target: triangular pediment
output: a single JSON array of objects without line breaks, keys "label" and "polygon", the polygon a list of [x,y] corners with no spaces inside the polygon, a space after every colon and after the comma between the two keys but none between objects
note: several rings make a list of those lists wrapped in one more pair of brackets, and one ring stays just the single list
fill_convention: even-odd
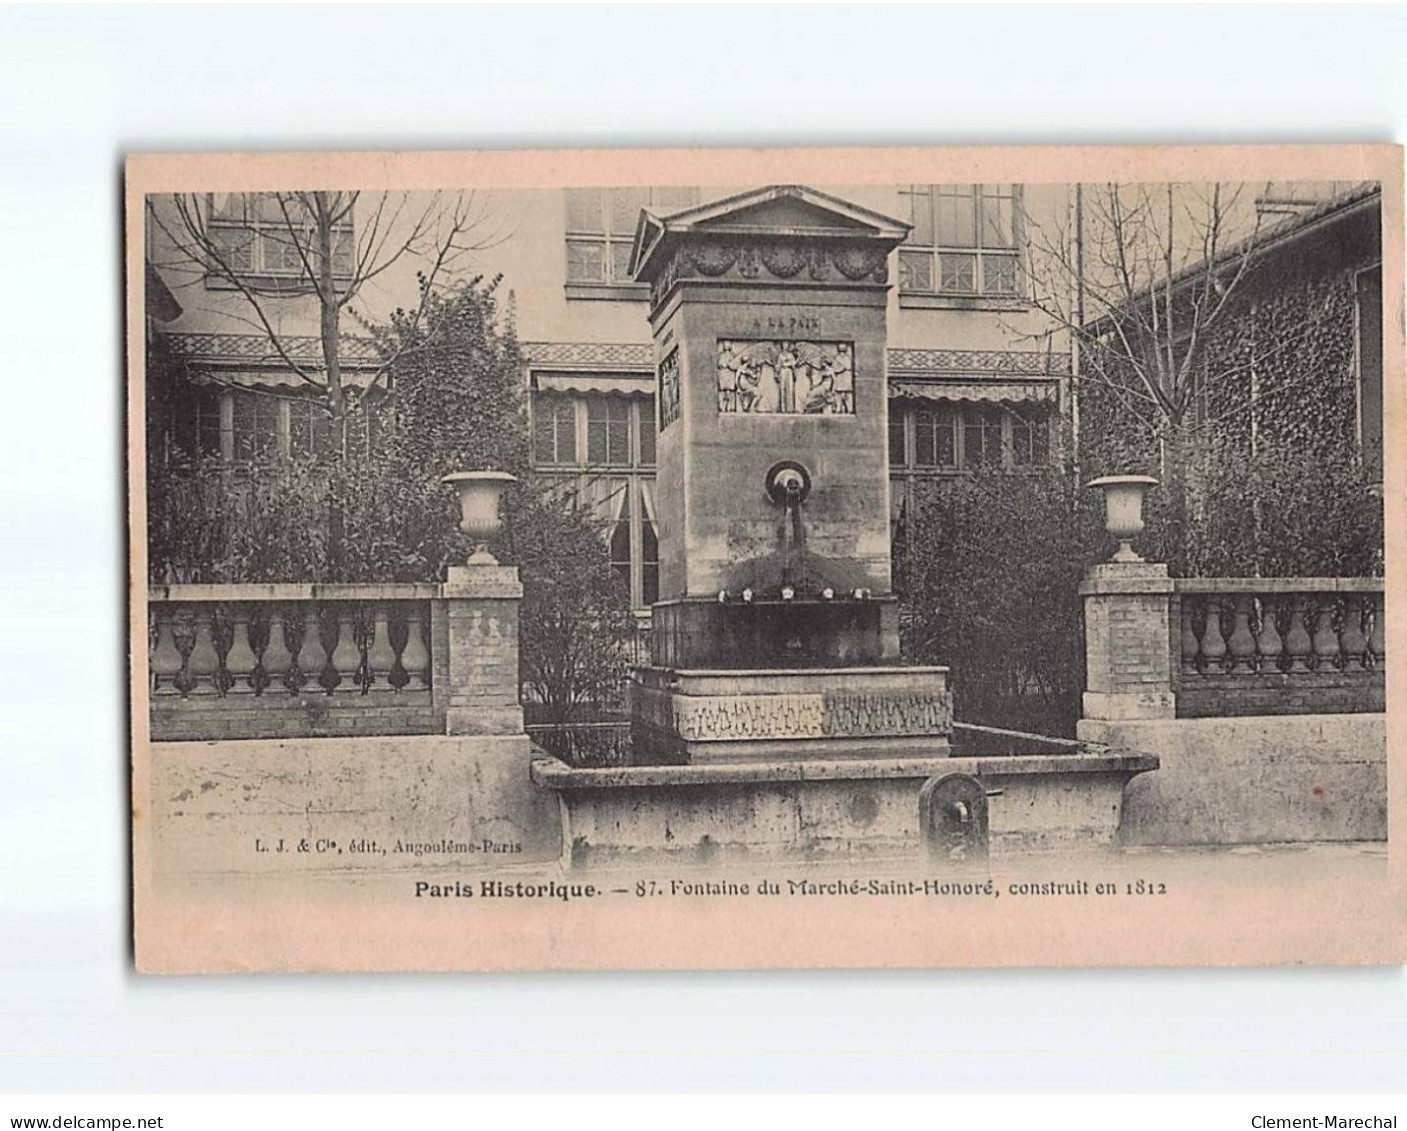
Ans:
[{"label": "triangular pediment", "polygon": [[909,227],[902,222],[803,185],[774,185],[750,191],[671,215],[663,221],[669,230],[714,229],[736,225],[741,227],[865,232],[903,237]]},{"label": "triangular pediment", "polygon": [[675,238],[716,233],[773,234],[780,236],[868,237],[900,242],[907,234],[911,225],[803,185],[771,185],[660,217],[643,211],[637,226],[631,269],[636,271],[651,258],[655,249]]}]

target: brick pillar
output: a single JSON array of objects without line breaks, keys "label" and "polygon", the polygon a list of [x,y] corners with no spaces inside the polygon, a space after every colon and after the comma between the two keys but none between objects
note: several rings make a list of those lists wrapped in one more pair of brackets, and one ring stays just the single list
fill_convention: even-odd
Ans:
[{"label": "brick pillar", "polygon": [[1084,603],[1086,685],[1083,697],[1082,718],[1102,720],[1166,719],[1175,717],[1170,616],[1172,585],[1166,565],[1146,562],[1124,563],[1109,562],[1090,567],[1080,588]]},{"label": "brick pillar", "polygon": [[441,586],[447,661],[446,733],[452,735],[515,735],[524,733],[524,718],[519,699],[519,671],[518,610],[523,591],[516,567],[495,565],[450,566],[447,581]]}]

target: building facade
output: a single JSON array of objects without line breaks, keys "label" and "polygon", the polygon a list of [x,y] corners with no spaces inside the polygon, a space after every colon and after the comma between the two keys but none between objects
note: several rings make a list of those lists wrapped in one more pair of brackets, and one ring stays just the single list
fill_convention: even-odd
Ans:
[{"label": "building facade", "polygon": [[[1067,214],[1071,196],[1064,186],[968,185],[821,186],[823,190],[910,225],[909,238],[888,264],[891,513],[898,521],[917,481],[995,465],[1015,472],[1051,462],[1059,451],[1062,402],[1068,395],[1069,349],[1027,302],[1026,226],[1034,216],[1054,225]],[[646,610],[658,592],[658,547],[653,499],[657,413],[646,287],[630,278],[630,250],[642,210],[665,214],[739,193],[748,186],[561,188],[494,194],[484,207],[506,235],[475,255],[474,272],[500,274],[512,300],[522,349],[534,468],[551,488],[572,492],[605,523],[612,559],[637,608]],[[305,287],[308,262],[274,198],[252,194],[208,194],[180,207],[173,198],[151,200],[147,256],[180,308],[156,329],[175,386],[152,430],[151,459],[185,455],[233,463],[267,451],[294,459],[324,452],[335,442],[375,443],[375,413],[349,413],[350,437],[332,438],[316,380],[320,351],[318,304]],[[351,405],[385,394],[375,346],[362,328],[379,322],[414,293],[414,263],[408,258],[363,289],[342,313],[340,367]],[[348,274],[367,223],[364,206],[350,208],[333,229],[333,271]],[[254,297],[200,264],[200,251],[247,272],[257,285]],[[210,247],[187,247],[182,219],[197,213]]]},{"label": "building facade", "polygon": [[[997,184],[816,186],[823,191],[908,225],[910,233],[888,262],[888,461],[892,523],[900,523],[920,482],[993,466],[1015,474],[1059,461],[1068,424],[1079,416],[1070,336],[1032,301],[1031,258],[1034,233],[1068,242],[1076,231],[1076,186]],[[384,395],[388,384],[369,330],[413,299],[424,258],[407,254],[368,281],[340,312],[340,368],[349,403],[347,436],[333,437],[318,380],[326,343],[307,277],[314,264],[282,205],[266,194],[215,193],[189,199],[152,198],[146,243],[161,311],[147,323],[170,385],[150,419],[149,460],[196,457],[232,464],[268,451],[290,459],[320,454],[336,443],[376,443],[376,413],[354,411]],[[659,560],[654,501],[656,435],[659,427],[647,288],[631,277],[630,251],[642,210],[662,215],[738,194],[748,185],[547,189],[492,193],[480,199],[484,224],[492,230],[465,265],[477,274],[501,275],[522,347],[533,466],[551,488],[571,492],[604,522],[614,563],[637,608],[646,610],[658,592]],[[1353,378],[1359,390],[1354,442],[1370,446],[1381,441],[1381,268],[1372,217],[1376,190],[1329,182],[1321,185],[1267,185],[1256,197],[1265,217],[1285,230],[1276,244],[1283,261],[1309,254],[1310,271],[1349,230],[1333,218],[1355,217],[1350,256],[1353,276]],[[362,249],[385,218],[365,196],[348,202],[327,227],[332,278],[354,275]],[[244,289],[207,267],[213,255],[253,282],[257,313]],[[206,243],[182,248],[182,211],[197,214]],[[1271,257],[1253,278],[1256,291],[1273,290],[1284,273]]]}]

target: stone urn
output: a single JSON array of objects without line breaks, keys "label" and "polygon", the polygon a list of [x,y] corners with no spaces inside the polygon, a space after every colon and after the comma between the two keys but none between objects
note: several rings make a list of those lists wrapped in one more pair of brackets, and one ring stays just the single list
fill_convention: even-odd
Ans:
[{"label": "stone urn", "polygon": [[1137,563],[1145,560],[1132,549],[1131,540],[1144,530],[1142,511],[1144,495],[1148,489],[1158,483],[1157,478],[1141,475],[1111,475],[1093,479],[1086,484],[1086,488],[1099,488],[1104,492],[1106,521],[1106,530],[1119,541],[1119,547],[1110,560],[1122,563]]},{"label": "stone urn", "polygon": [[475,541],[475,549],[466,562],[470,565],[497,565],[497,559],[488,551],[487,542],[501,529],[500,504],[502,495],[508,486],[516,481],[516,477],[506,472],[488,470],[454,473],[443,477],[440,481],[458,490],[461,510],[460,530]]}]

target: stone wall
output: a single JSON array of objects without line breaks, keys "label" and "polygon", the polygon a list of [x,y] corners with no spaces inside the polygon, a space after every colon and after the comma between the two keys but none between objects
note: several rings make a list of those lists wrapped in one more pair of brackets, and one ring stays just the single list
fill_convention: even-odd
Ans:
[{"label": "stone wall", "polygon": [[1125,845],[1212,845],[1385,840],[1387,836],[1386,723],[1384,714],[1321,714],[1163,720],[1080,720],[1079,738],[1158,755],[1160,769],[1132,780],[1125,795],[1121,839]]},{"label": "stone wall", "polygon": [[402,736],[337,740],[303,739],[151,744],[151,800],[154,841],[153,865],[156,877],[210,873],[264,873],[296,870],[333,873],[380,872],[457,864],[530,862],[555,859],[560,852],[560,819],[555,796],[532,785],[528,738],[521,736]]}]

